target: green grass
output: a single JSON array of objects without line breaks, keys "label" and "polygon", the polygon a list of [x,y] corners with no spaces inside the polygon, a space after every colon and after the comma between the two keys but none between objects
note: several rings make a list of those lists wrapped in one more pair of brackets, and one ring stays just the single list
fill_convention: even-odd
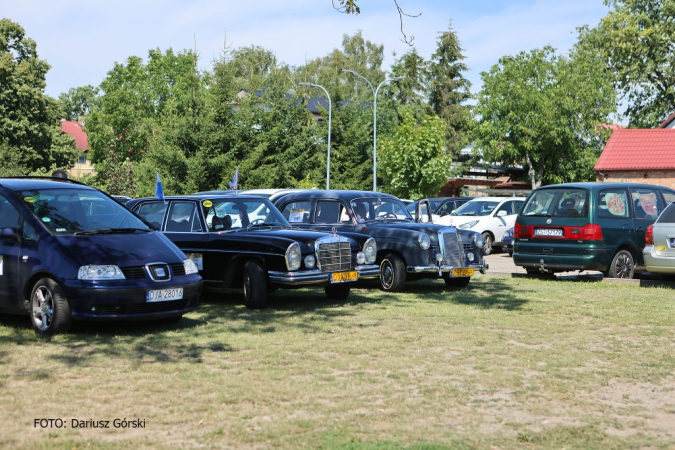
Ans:
[{"label": "green grass", "polygon": [[[320,289],[276,292],[265,311],[246,310],[239,291],[208,291],[201,307],[172,326],[147,324],[81,324],[72,333],[44,341],[35,336],[26,317],[0,316],[0,448],[208,448],[425,449],[542,448],[590,449],[675,448],[675,294],[669,289],[595,283],[477,277],[465,291],[450,291],[440,282],[410,283],[407,293],[392,295],[373,289],[354,289],[347,302],[328,302]],[[71,420],[110,420],[111,429],[71,429]],[[112,421],[117,418],[146,420],[144,429],[113,429]],[[69,428],[33,428],[37,418],[62,418]]]}]

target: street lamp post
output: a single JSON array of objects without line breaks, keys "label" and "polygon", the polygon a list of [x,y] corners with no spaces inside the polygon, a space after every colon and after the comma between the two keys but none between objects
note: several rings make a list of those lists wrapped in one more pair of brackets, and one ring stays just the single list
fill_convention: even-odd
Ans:
[{"label": "street lamp post", "polygon": [[380,88],[381,87],[388,82],[397,81],[404,78],[403,76],[387,78],[376,87],[378,88],[374,88],[370,81],[355,71],[351,70],[343,70],[343,71],[366,81],[373,92],[374,99],[373,116],[374,114],[373,151],[373,191],[377,192],[377,94]]},{"label": "street lamp post", "polygon": [[324,87],[317,84],[303,82],[298,84],[301,85],[320,88],[324,91],[328,99],[329,107],[328,137],[327,160],[326,190],[330,190],[330,167],[331,145],[331,132],[332,110],[332,104],[330,96],[328,92]]}]

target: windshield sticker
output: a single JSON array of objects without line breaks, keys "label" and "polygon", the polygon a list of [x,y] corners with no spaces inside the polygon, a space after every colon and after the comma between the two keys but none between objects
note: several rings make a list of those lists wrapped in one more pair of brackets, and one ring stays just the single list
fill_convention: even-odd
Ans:
[{"label": "windshield sticker", "polygon": [[640,194],[639,198],[639,202],[643,209],[645,213],[649,215],[654,216],[658,215],[656,205],[656,196],[654,192],[646,194]]},{"label": "windshield sticker", "polygon": [[208,200],[206,200],[202,202],[204,207],[209,208],[213,206],[213,205],[212,201]]},{"label": "windshield sticker", "polygon": [[287,220],[291,223],[302,223],[304,218],[309,216],[309,212],[299,211],[297,212],[291,212],[289,215],[289,219]]},{"label": "windshield sticker", "polygon": [[30,203],[34,203],[36,201],[34,197],[26,197],[25,196],[24,201]]},{"label": "windshield sticker", "polygon": [[607,193],[605,199],[606,199],[606,203],[608,207],[608,211],[613,215],[618,216],[625,216],[625,204],[624,200],[620,194],[612,193]]},{"label": "windshield sticker", "polygon": [[51,218],[47,217],[42,217],[41,220],[46,223],[47,223],[51,222]]}]

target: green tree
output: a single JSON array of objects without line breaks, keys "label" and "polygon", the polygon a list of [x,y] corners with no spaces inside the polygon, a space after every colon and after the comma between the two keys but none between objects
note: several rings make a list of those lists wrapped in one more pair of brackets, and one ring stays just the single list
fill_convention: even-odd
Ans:
[{"label": "green tree", "polygon": [[61,114],[55,101],[44,94],[45,78],[50,66],[38,57],[35,41],[27,37],[23,28],[18,24],[3,18],[0,22],[0,175],[21,175],[47,169],[51,167],[67,168],[72,166],[77,157],[77,153],[67,138],[60,139],[60,125],[58,120]]},{"label": "green tree", "polygon": [[462,148],[468,143],[467,132],[471,128],[472,119],[470,106],[464,103],[471,98],[470,89],[471,84],[462,74],[469,69],[464,62],[464,57],[457,37],[450,24],[448,31],[441,33],[437,41],[437,47],[428,65],[428,98],[429,104],[433,110],[446,124],[446,143],[448,151],[453,157],[457,156]]},{"label": "green tree", "polygon": [[378,143],[378,158],[386,191],[400,197],[409,198],[417,198],[436,195],[447,180],[451,160],[445,149],[445,123],[436,116],[425,116],[421,122],[417,121],[409,108],[402,108],[402,120],[392,137],[383,136]]},{"label": "green tree", "polygon": [[675,109],[675,63],[675,4],[675,0],[605,0],[604,4],[613,8],[595,28],[581,27],[580,32],[580,45],[592,47],[600,52],[604,63],[614,75],[615,87],[621,94],[627,105],[626,113],[631,127],[644,128],[655,127]]},{"label": "green tree", "polygon": [[91,85],[81,86],[83,87],[72,88],[66,93],[59,94],[59,105],[64,114],[62,118],[65,120],[74,121],[78,120],[81,116],[87,116],[92,110],[96,101],[99,91],[99,89]]},{"label": "green tree", "polygon": [[616,94],[596,53],[581,51],[573,52],[569,57],[557,55],[551,46],[512,56],[505,56],[487,73],[482,73],[483,88],[479,95],[476,110],[480,120],[475,132],[476,141],[486,160],[509,165],[522,165],[527,167],[532,189],[540,186],[543,181],[582,181],[591,178],[593,165],[604,145],[608,132],[602,125],[608,123],[610,115],[616,112]]}]

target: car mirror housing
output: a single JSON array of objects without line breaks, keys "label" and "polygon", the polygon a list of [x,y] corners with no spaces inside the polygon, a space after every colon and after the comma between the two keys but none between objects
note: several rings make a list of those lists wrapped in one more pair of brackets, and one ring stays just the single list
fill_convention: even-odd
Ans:
[{"label": "car mirror housing", "polygon": [[17,229],[9,227],[5,227],[0,229],[0,238],[3,239],[11,239],[18,240],[19,237]]},{"label": "car mirror housing", "polygon": [[503,217],[508,215],[508,212],[504,210],[500,210],[497,214],[497,217]]}]

